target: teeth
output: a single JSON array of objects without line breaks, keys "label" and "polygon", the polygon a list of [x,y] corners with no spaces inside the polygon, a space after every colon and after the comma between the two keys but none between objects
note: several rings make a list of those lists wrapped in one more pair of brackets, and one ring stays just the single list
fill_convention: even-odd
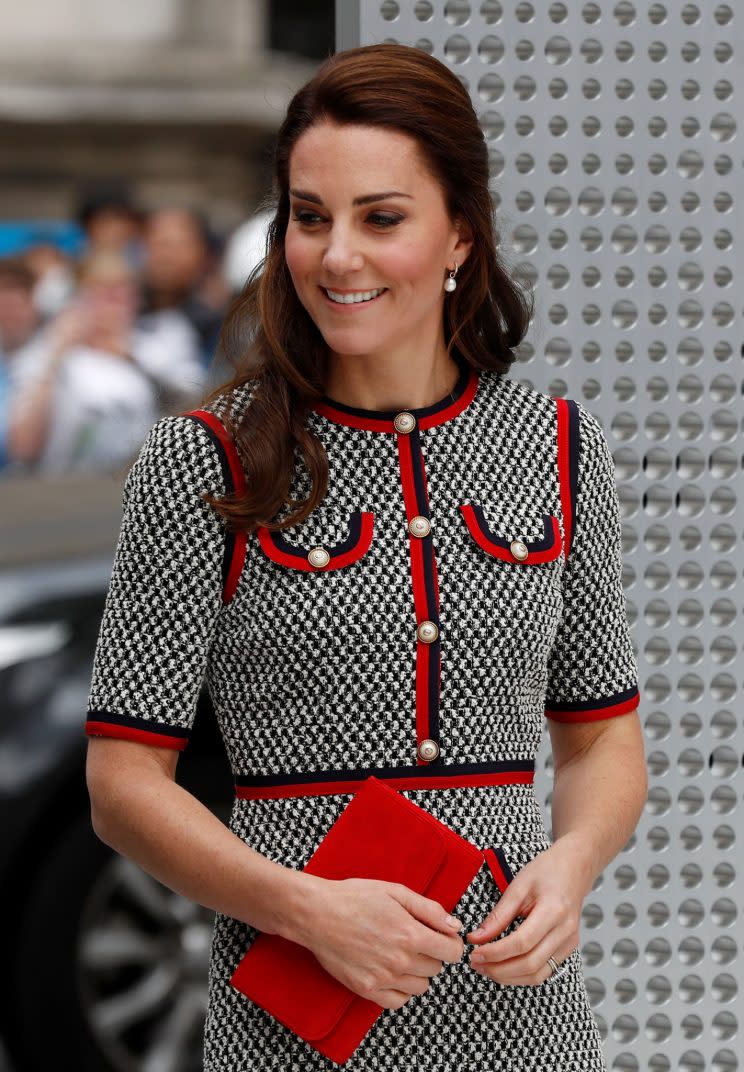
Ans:
[{"label": "teeth", "polygon": [[358,292],[350,294],[340,294],[327,289],[326,290],[327,295],[334,301],[345,304],[354,303],[370,300],[383,292],[387,288],[381,288],[376,290],[363,292]]}]

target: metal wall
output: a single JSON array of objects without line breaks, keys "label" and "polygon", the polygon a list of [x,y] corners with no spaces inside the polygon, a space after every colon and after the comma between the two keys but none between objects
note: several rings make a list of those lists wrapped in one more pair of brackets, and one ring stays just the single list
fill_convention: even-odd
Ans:
[{"label": "metal wall", "polygon": [[[735,281],[744,279],[740,146],[737,128],[744,56],[744,11],[728,3],[570,2],[337,0],[337,50],[387,40],[422,48],[452,67],[469,91],[490,145],[493,196],[513,270],[531,281],[536,290],[536,317],[511,374],[545,392],[579,399],[601,420],[613,453],[623,516],[626,596],[637,658],[649,773],[648,806],[626,848],[607,866],[584,903],[581,945],[589,994],[611,1070],[730,1072],[744,1066],[741,1042],[742,910],[741,861],[742,727],[742,459],[741,294]],[[548,824],[552,771],[546,730],[535,780]]]}]

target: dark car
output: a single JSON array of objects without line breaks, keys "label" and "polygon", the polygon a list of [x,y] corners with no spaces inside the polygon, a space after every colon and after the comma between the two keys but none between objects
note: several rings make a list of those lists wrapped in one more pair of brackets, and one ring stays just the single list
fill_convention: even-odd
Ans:
[{"label": "dark car", "polygon": [[[88,1072],[193,1072],[202,1068],[202,1038],[213,913],[177,895],[99,840],[92,831],[85,775],[85,712],[93,658],[121,515],[122,474],[2,480],[4,507],[0,529],[0,914],[4,934],[0,1029],[15,1072],[41,1072],[52,1065]],[[201,693],[191,742],[179,759],[176,779],[226,822],[233,797],[231,776],[206,687]]]}]

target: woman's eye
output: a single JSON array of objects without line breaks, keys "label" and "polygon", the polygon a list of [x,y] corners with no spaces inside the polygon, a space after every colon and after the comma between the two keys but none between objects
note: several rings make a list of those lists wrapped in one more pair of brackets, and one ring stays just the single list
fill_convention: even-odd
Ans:
[{"label": "woman's eye", "polygon": [[[402,217],[389,215],[382,213],[373,213],[367,218],[377,226],[386,227],[391,227],[401,222]],[[291,218],[296,221],[308,225],[312,225],[323,218],[314,213],[307,211],[299,211]]]}]

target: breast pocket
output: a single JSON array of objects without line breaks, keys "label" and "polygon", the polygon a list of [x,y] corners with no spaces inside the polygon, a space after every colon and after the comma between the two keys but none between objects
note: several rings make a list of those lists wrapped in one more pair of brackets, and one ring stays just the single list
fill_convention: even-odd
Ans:
[{"label": "breast pocket", "polygon": [[492,557],[508,563],[528,567],[554,561],[559,558],[562,550],[562,538],[558,516],[546,513],[510,518],[508,513],[502,509],[477,502],[469,502],[459,506],[470,534],[475,543]]},{"label": "breast pocket", "polygon": [[257,528],[256,535],[260,547],[266,557],[284,569],[314,573],[344,569],[359,561],[371,548],[374,531],[374,512],[359,509],[348,512],[336,511],[324,511],[295,526],[273,531],[262,526]]}]

